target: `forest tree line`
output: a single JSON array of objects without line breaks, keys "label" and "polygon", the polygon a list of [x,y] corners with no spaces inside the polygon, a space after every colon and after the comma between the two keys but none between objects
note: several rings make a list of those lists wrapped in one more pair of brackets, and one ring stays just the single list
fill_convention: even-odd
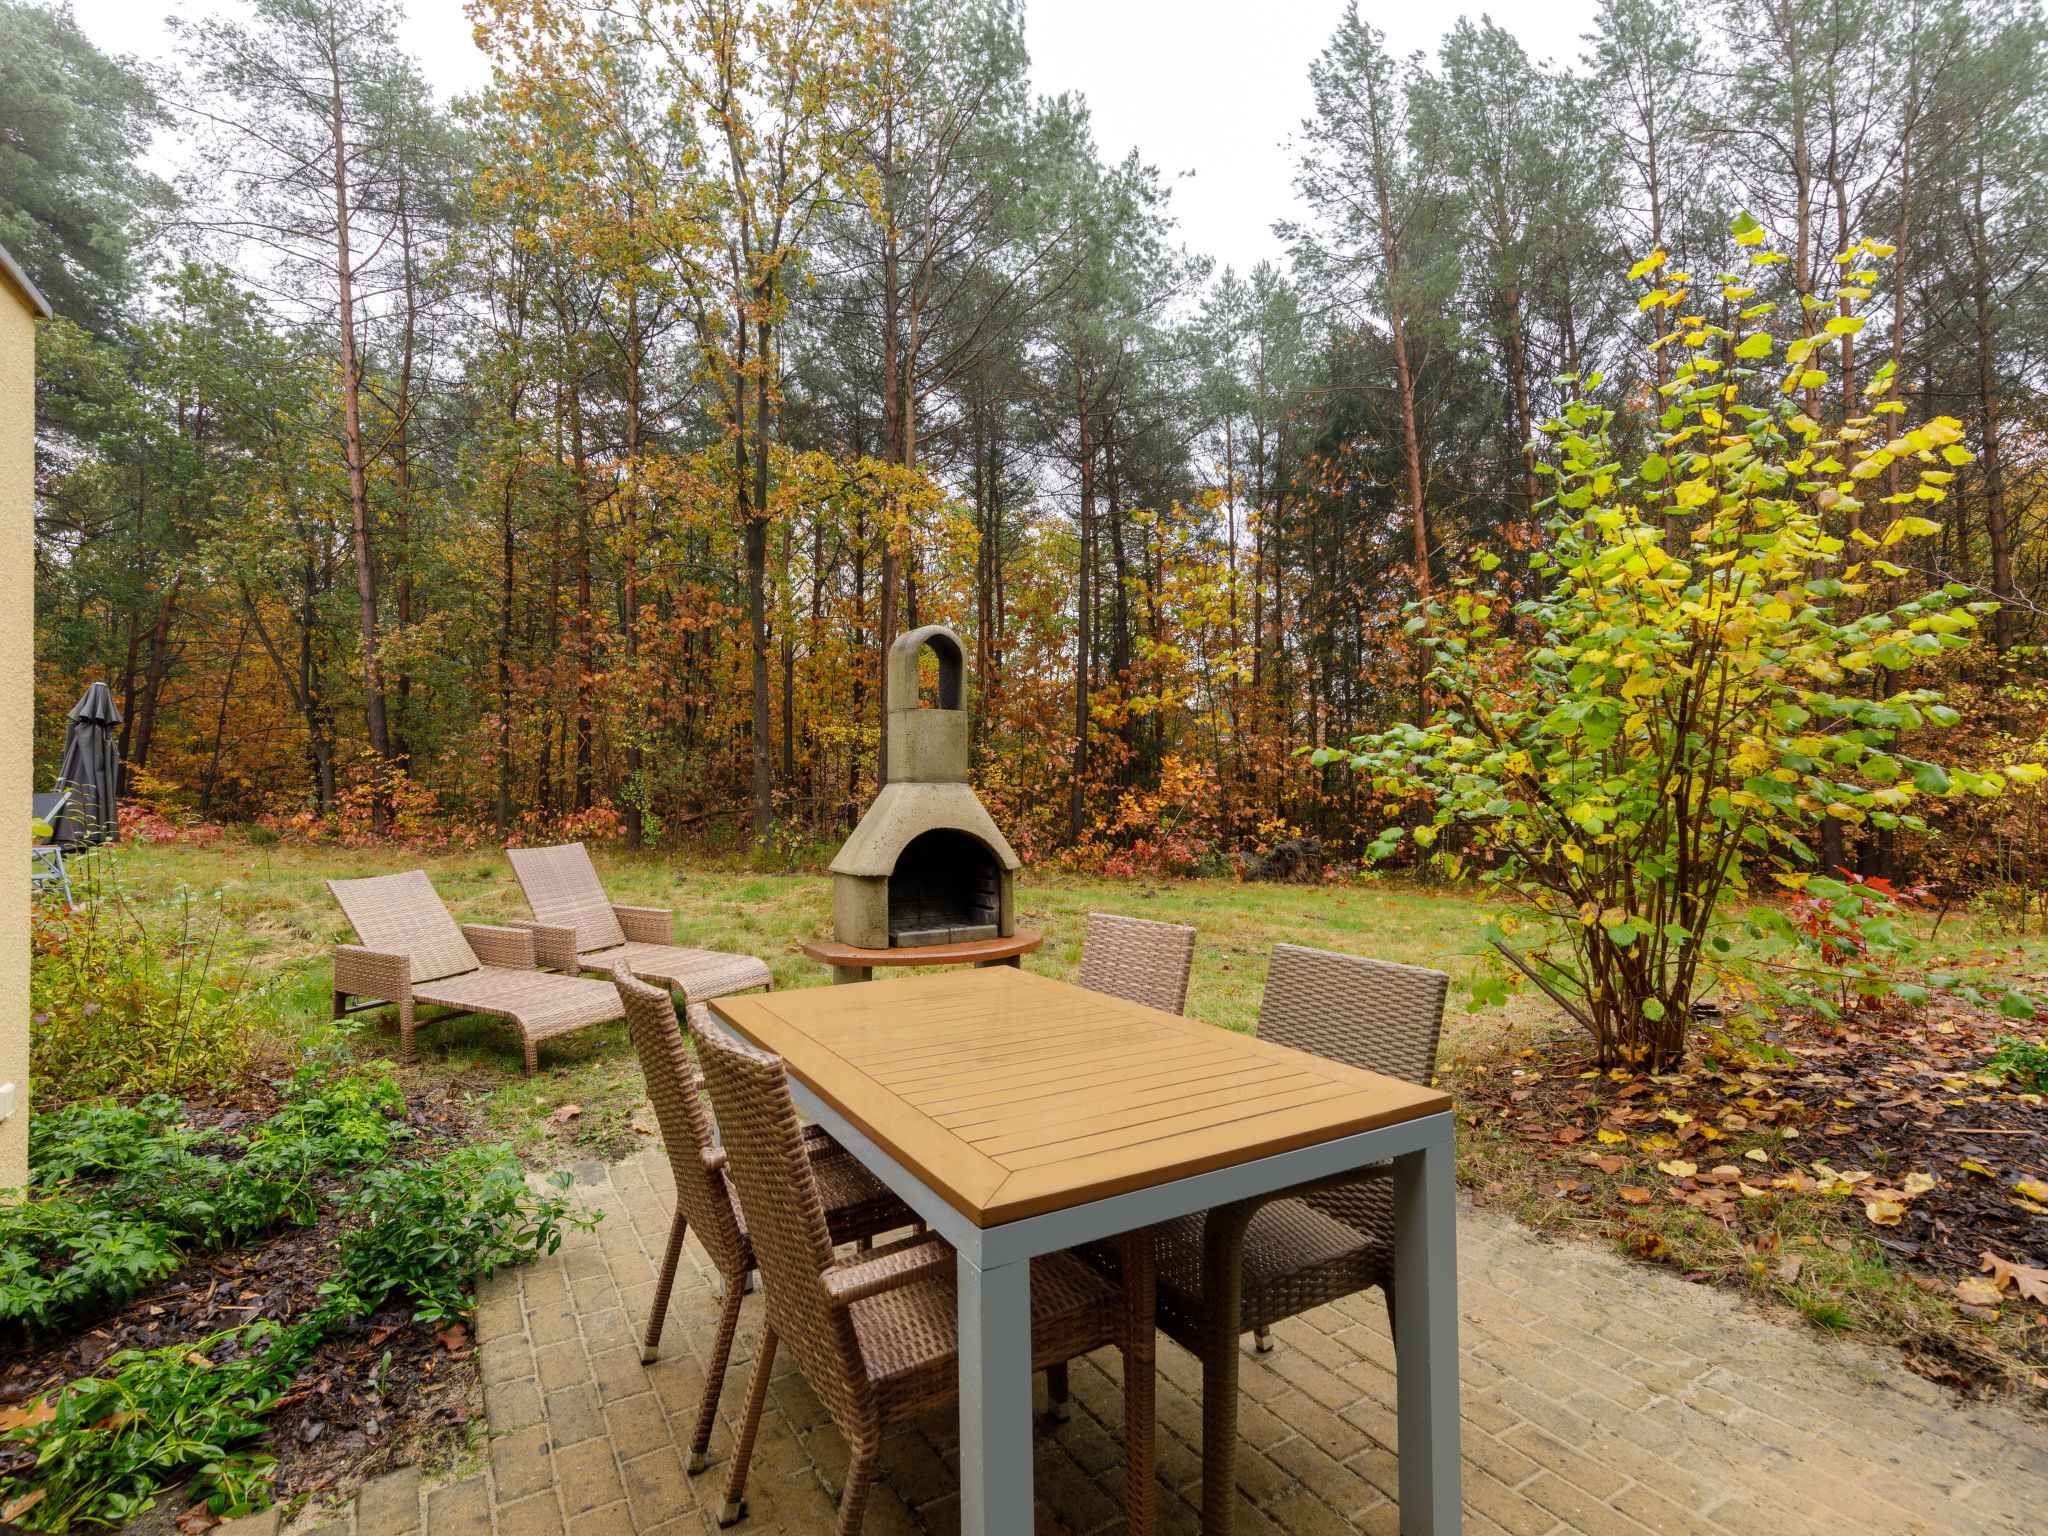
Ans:
[{"label": "forest tree line", "polygon": [[1183,872],[1304,832],[1355,851],[1398,809],[1300,752],[1415,716],[1427,692],[1404,610],[1491,553],[1514,579],[1547,536],[1538,427],[1595,392],[1646,442],[1673,362],[1667,305],[1630,279],[1647,258],[1702,277],[1739,265],[1732,226],[1747,211],[1787,256],[1763,281],[1813,331],[1849,309],[1844,266],[1867,239],[1888,245],[1889,324],[1847,344],[1842,392],[1889,362],[1914,413],[1956,416],[1973,451],[1906,586],[1960,582],[2001,604],[1969,677],[1989,731],[2021,731],[2044,583],[2040,426],[2048,326],[2044,18],[2008,0],[1605,0],[1578,61],[1540,63],[1492,22],[1458,21],[1433,55],[1396,58],[1353,3],[1313,66],[1286,264],[1222,272],[1178,240],[1161,171],[1096,144],[1084,102],[1036,94],[1013,0],[470,0],[493,86],[444,105],[397,42],[387,0],[256,0],[247,18],[184,21],[175,70],[104,55],[64,9],[0,0],[0,237],[60,312],[38,338],[38,763],[54,774],[66,708],[92,678],[115,688],[133,790],[168,813],[354,835],[826,840],[857,817],[885,770],[880,657],[898,632],[945,621],[968,639],[975,779],[1022,853]]}]

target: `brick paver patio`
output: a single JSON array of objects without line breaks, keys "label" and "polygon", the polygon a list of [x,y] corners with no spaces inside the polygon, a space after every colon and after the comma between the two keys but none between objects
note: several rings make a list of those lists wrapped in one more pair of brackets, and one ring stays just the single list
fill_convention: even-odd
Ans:
[{"label": "brick paver patio", "polygon": [[[1877,1353],[1755,1315],[1737,1298],[1626,1264],[1588,1244],[1553,1245],[1498,1215],[1466,1207],[1459,1213],[1466,1532],[1491,1536],[1861,1533],[2048,1533],[2048,1432],[2005,1409],[1964,1405]],[[716,1307],[701,1251],[683,1266],[661,1362],[643,1368],[636,1352],[673,1199],[665,1164],[651,1154],[609,1169],[584,1164],[582,1193],[608,1217],[541,1264],[501,1276],[485,1288],[477,1324],[492,1436],[487,1470],[427,1487],[412,1471],[374,1481],[329,1536],[663,1536],[711,1532],[732,1429],[723,1421],[709,1470],[693,1480],[682,1469]],[[1394,1378],[1384,1312],[1375,1293],[1281,1326],[1276,1351],[1244,1361],[1239,1530],[1249,1536],[1396,1532]],[[1040,1423],[1040,1532],[1117,1532],[1121,1398],[1113,1350],[1073,1370],[1077,1410],[1067,1424]],[[745,1536],[807,1536],[829,1530],[845,1447],[798,1374],[785,1369],[774,1390],[756,1458]],[[874,1536],[958,1531],[953,1423],[942,1414],[892,1437],[865,1529]],[[1195,1533],[1199,1477],[1199,1372],[1192,1358],[1162,1339],[1159,1441],[1162,1534]],[[724,1395],[728,1416],[741,1407],[760,1313],[750,1302]],[[222,1529],[237,1536],[275,1530],[275,1516]]]}]

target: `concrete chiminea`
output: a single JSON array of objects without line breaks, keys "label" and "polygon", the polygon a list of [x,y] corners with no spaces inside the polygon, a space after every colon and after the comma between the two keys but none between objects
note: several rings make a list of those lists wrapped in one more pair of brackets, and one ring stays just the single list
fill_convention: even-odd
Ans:
[{"label": "concrete chiminea", "polygon": [[[890,648],[887,672],[888,781],[829,867],[834,877],[834,937],[859,949],[907,948],[1011,937],[1015,931],[1013,878],[1021,863],[968,784],[968,716],[964,702],[964,652],[960,638],[946,626],[931,625],[903,634]],[[928,646],[939,661],[937,708],[920,706],[919,655]]]}]

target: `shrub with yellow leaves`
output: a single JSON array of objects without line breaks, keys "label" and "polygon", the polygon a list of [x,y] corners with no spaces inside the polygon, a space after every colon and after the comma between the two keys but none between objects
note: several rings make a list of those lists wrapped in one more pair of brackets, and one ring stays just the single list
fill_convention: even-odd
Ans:
[{"label": "shrub with yellow leaves", "polygon": [[[2033,764],[1975,773],[1914,759],[1896,746],[1900,734],[1959,722],[1934,688],[1910,686],[1913,666],[1969,643],[1984,605],[1955,585],[1894,604],[1898,545],[1939,530],[1921,511],[1943,501],[1954,466],[1970,461],[1958,421],[1940,415],[1908,428],[1888,364],[1854,392],[1855,414],[1823,426],[1822,391],[1841,382],[1842,352],[1888,248],[1864,240],[1842,264],[1839,314],[1793,308],[1788,323],[1740,277],[1722,275],[1715,312],[1681,315],[1664,342],[1680,352],[1656,417],[1625,424],[1591,376],[1580,399],[1544,427],[1550,542],[1531,562],[1542,595],[1514,604],[1487,585],[1497,557],[1414,611],[1408,626],[1432,655],[1428,719],[1315,753],[1316,761],[1346,761],[1384,790],[1434,806],[1413,839],[1427,847],[1450,824],[1466,826],[1486,878],[1517,898],[1488,931],[1493,947],[1473,980],[1474,1007],[1502,998],[1520,973],[1588,1028],[1601,1064],[1667,1069],[1684,1057],[1695,985],[1735,956],[1721,908],[1760,872],[1795,873],[1818,862],[1810,839],[1823,821],[1925,830],[1915,800],[1961,792],[1992,794],[2043,775]],[[1667,274],[1661,252],[1636,267],[1651,303],[1676,310],[1694,291],[1688,274]],[[1629,468],[1617,447],[1625,425],[1653,428],[1654,448]],[[1739,243],[1760,247],[1764,231],[1745,214],[1734,226]],[[1372,850],[1383,858],[1408,834],[1397,825]],[[1756,249],[1756,268],[1784,259]]]}]

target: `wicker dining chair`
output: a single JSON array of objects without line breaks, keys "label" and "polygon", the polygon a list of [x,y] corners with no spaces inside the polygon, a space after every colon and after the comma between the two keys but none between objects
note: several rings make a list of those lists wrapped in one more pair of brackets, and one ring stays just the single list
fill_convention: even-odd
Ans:
[{"label": "wicker dining chair", "polygon": [[417,1003],[505,1019],[519,1031],[528,1075],[535,1070],[541,1041],[623,1016],[615,989],[603,982],[538,971],[534,936],[524,929],[456,923],[423,870],[392,875],[326,882],[361,943],[335,947],[332,1017],[395,1004],[398,1008],[402,1058],[412,1059]]},{"label": "wicker dining chair", "polygon": [[641,979],[668,986],[690,1004],[757,988],[774,989],[768,964],[756,956],[675,946],[673,909],[611,904],[583,843],[539,848],[506,848],[506,854],[534,916],[513,925],[532,932],[540,963],[570,975],[585,971],[611,976],[623,962]]},{"label": "wicker dining chair", "polygon": [[[670,993],[644,984],[622,969],[613,979],[659,1123],[675,1183],[676,1208],[641,1350],[643,1363],[657,1359],[686,1231],[693,1228],[724,1282],[722,1311],[710,1354],[688,1466],[692,1475],[704,1469],[742,1303],[755,1262],[749,1232],[725,1170],[726,1153],[715,1144],[711,1119],[702,1100],[703,1083],[691,1063]],[[836,1244],[914,1226],[918,1218],[851,1156],[824,1142],[814,1128],[809,1134],[813,1175],[830,1240]],[[691,1005],[693,1030],[701,1027],[707,1016],[702,1005]]]},{"label": "wicker dining chair", "polygon": [[[851,1449],[835,1530],[838,1536],[860,1532],[884,1428],[954,1405],[958,1396],[956,1254],[935,1235],[917,1238],[835,1263],[809,1147],[800,1126],[781,1061],[709,1025],[697,1033],[697,1048],[766,1287],[767,1313],[718,1523],[729,1526],[744,1516],[749,1463],[777,1350],[784,1342]],[[1123,1351],[1126,1416],[1125,1530],[1128,1536],[1150,1536],[1154,1513],[1154,1331],[1151,1309],[1150,1240],[1132,1244],[1121,1289],[1067,1253],[1031,1260],[1032,1365],[1037,1370],[1114,1342]]]},{"label": "wicker dining chair", "polygon": [[[1224,1206],[1169,1222],[1157,1230],[1159,1328],[1201,1358],[1203,1375],[1203,1536],[1228,1536],[1234,1518],[1240,1336],[1252,1331],[1261,1350],[1271,1348],[1269,1330],[1276,1322],[1378,1285],[1394,1325],[1392,1164],[1379,1164],[1341,1177]],[[1449,977],[1437,971],[1278,943],[1274,945],[1257,1026],[1258,1037],[1360,1068],[1423,1085],[1433,1074]]]},{"label": "wicker dining chair", "polygon": [[1080,987],[1178,1015],[1184,1011],[1196,938],[1195,927],[1100,913],[1088,914],[1078,981]]}]

